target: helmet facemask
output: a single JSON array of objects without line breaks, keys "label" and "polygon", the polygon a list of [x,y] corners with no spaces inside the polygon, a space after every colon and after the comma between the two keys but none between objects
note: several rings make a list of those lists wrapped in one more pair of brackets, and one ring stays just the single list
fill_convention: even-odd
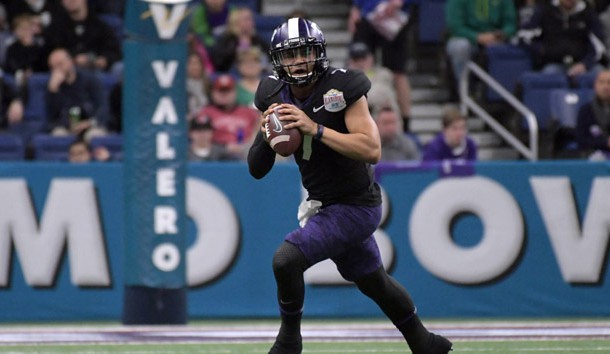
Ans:
[{"label": "helmet facemask", "polygon": [[324,71],[328,65],[327,60],[323,54],[323,50],[322,45],[314,44],[312,45],[303,45],[276,51],[272,55],[273,65],[277,76],[282,80],[290,84],[305,85],[316,80],[320,73]]},{"label": "helmet facemask", "polygon": [[276,28],[272,36],[270,54],[272,61],[275,76],[280,80],[292,85],[305,86],[314,81],[327,70],[329,64],[326,55],[326,44],[322,33],[317,25],[311,21],[299,18],[293,18]]}]

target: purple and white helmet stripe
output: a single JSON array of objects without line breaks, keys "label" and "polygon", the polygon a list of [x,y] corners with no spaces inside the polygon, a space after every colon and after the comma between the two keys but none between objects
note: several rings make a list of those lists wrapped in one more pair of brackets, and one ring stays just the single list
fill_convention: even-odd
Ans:
[{"label": "purple and white helmet stripe", "polygon": [[288,39],[301,37],[300,35],[299,26],[300,22],[301,22],[299,18],[292,18],[288,20]]},{"label": "purple and white helmet stripe", "polygon": [[[274,71],[277,78],[287,83],[300,85],[309,83],[313,81],[327,70],[329,64],[326,55],[326,44],[324,36],[318,25],[311,21],[301,18],[291,18],[275,29],[272,35],[270,47],[270,54],[272,59]],[[315,62],[313,70],[309,75],[296,77],[290,74],[290,70],[282,62],[282,57],[281,53],[287,50],[300,48],[301,47],[307,47],[313,50],[316,54]]]}]

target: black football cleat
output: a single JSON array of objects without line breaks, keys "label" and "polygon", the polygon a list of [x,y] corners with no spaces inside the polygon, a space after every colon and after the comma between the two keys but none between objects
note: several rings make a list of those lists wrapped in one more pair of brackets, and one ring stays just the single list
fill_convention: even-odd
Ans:
[{"label": "black football cleat", "polygon": [[302,339],[300,335],[296,338],[289,338],[281,337],[283,338],[278,337],[270,350],[268,354],[302,354]]},{"label": "black football cleat", "polygon": [[428,341],[428,345],[426,349],[413,352],[413,354],[447,354],[453,350],[452,342],[442,336],[430,332],[430,337]]}]

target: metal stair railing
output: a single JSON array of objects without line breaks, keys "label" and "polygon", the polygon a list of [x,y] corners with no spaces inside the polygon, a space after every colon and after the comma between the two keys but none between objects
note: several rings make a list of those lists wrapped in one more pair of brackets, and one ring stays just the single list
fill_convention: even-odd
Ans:
[{"label": "metal stair railing", "polygon": [[[537,161],[539,152],[538,141],[539,130],[537,120],[535,114],[531,111],[511,93],[507,90],[483,69],[471,60],[466,66],[465,70],[461,74],[459,85],[460,103],[460,109],[463,114],[467,114],[469,109],[486,123],[510,145],[530,161]],[[524,144],[485,110],[482,106],[475,101],[473,97],[469,94],[470,86],[468,78],[470,74],[475,75],[497,93],[514,108],[525,117],[529,130],[529,147]]]}]

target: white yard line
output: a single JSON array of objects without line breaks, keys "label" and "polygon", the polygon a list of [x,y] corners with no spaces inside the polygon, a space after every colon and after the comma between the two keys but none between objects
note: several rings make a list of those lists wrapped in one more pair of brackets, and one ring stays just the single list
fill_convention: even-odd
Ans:
[{"label": "white yard line", "polygon": [[[277,333],[277,325],[266,322],[259,325],[253,321],[246,323],[237,322],[233,324],[223,323],[219,325],[147,326],[133,326],[111,325],[104,326],[88,325],[70,326],[66,325],[42,326],[33,325],[12,327],[7,325],[0,326],[0,345],[14,344],[75,343],[81,344],[92,343],[169,343],[260,342],[272,340]],[[433,322],[428,327],[435,332],[445,335],[453,340],[526,340],[599,339],[610,339],[610,321],[564,321],[552,322],[548,321],[490,322],[485,321]],[[319,323],[306,321],[302,330],[303,337],[310,341],[377,341],[381,340],[394,341],[401,341],[402,337],[391,324],[358,322],[334,322],[326,321]]]}]

